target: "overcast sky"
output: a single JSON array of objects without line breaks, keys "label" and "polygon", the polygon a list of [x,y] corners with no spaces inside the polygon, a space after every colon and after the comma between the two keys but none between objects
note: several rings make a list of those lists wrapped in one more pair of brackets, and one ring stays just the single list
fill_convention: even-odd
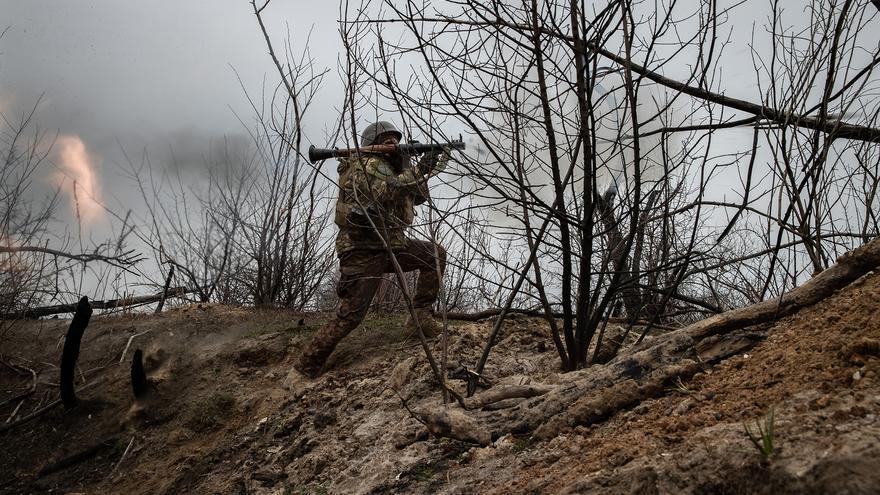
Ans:
[{"label": "overcast sky", "polygon": [[[239,133],[243,130],[229,107],[249,118],[244,95],[232,69],[239,71],[248,90],[258,94],[263,76],[274,77],[274,71],[248,0],[156,0],[149,2],[121,2],[117,0],[0,0],[0,29],[9,28],[0,42],[0,107],[5,113],[18,112],[31,105],[41,93],[45,95],[40,116],[41,126],[80,135],[97,155],[111,152],[118,138],[128,145],[186,137]],[[289,28],[294,48],[302,46],[311,28],[311,50],[319,66],[334,69],[340,44],[337,28],[338,6],[336,1],[274,0],[265,13],[273,37],[280,44]],[[318,105],[338,106],[335,75],[330,75]]]},{"label": "overcast sky", "polygon": [[[184,166],[200,166],[211,139],[243,135],[245,130],[235,113],[248,123],[254,118],[243,93],[245,89],[258,99],[264,78],[275,82],[275,70],[248,0],[156,0],[149,2],[122,2],[118,0],[0,0],[0,30],[7,29],[0,41],[0,109],[6,116],[18,116],[44,95],[37,119],[42,128],[81,138],[97,170],[99,183],[108,204],[117,209],[122,200],[113,205],[112,196],[124,190],[121,149],[137,157],[146,146],[154,163],[167,161],[169,147],[174,149],[175,159]],[[338,5],[336,1],[274,0],[264,14],[278,49],[289,31],[294,50],[302,48],[311,30],[311,50],[317,66],[332,69],[305,123],[311,135],[320,138],[322,129],[334,123],[342,92],[335,69],[341,45],[337,29]],[[724,52],[723,92],[758,102],[747,38],[756,22],[759,48],[769,10],[767,1],[755,0],[735,10],[725,30],[735,28],[734,43]],[[674,77],[690,68],[674,63],[665,69]],[[792,6],[794,17],[802,16],[803,6]],[[243,78],[239,84],[235,71]]]},{"label": "overcast sky", "polygon": [[[168,166],[171,148],[177,165],[191,171],[201,171],[210,140],[244,136],[245,130],[238,117],[250,124],[254,116],[245,99],[245,89],[259,99],[264,77],[273,84],[277,77],[249,0],[156,0],[149,2],[121,2],[117,0],[0,0],[0,30],[7,29],[0,41],[0,110],[10,118],[21,114],[44,95],[36,120],[43,129],[81,138],[97,176],[94,181],[105,204],[118,211],[139,207],[132,199],[132,180],[125,179],[123,149],[136,161],[145,148],[155,166]],[[293,49],[301,49],[310,35],[311,52],[318,67],[332,69],[306,121],[306,130],[319,140],[323,129],[334,124],[342,93],[336,66],[341,44],[337,29],[338,3],[334,1],[274,0],[263,14],[278,50],[289,32]],[[742,64],[731,64],[724,74],[728,83],[736,79],[737,72],[751,73],[745,44],[728,48],[728,57],[741,58]],[[750,30],[752,22],[763,22],[763,15],[741,7],[731,25]],[[748,84],[730,84],[728,93],[749,98]],[[58,176],[50,164],[43,174]],[[57,164],[60,153],[58,149],[53,156]]]},{"label": "overcast sky", "polygon": [[[153,159],[159,159],[158,152],[172,146],[179,161],[198,161],[211,137],[244,133],[234,111],[245,120],[253,118],[233,69],[241,75],[245,89],[258,96],[264,75],[275,81],[275,72],[248,0],[156,0],[149,2],[121,2],[117,0],[0,0],[0,30],[9,27],[0,41],[0,110],[9,115],[20,114],[44,94],[37,120],[43,128],[80,136],[97,162],[102,176],[112,181],[121,143],[129,152],[149,145]],[[311,50],[318,66],[334,69],[341,44],[337,30],[338,4],[333,1],[275,0],[264,13],[274,40],[280,45],[289,29],[293,48],[302,48],[311,29]],[[328,77],[314,107],[337,108],[341,92],[335,69]],[[332,115],[328,120],[334,120],[335,112],[311,111],[310,120]],[[313,121],[308,127],[321,129],[333,123]],[[743,85],[733,85],[732,93],[740,93]],[[736,56],[740,45],[727,54]]]},{"label": "overcast sky", "polygon": [[[241,75],[245,89],[259,96],[264,75],[274,82],[276,74],[248,0],[156,0],[149,2],[121,2],[117,0],[0,0],[0,30],[8,29],[0,41],[0,111],[14,117],[33,105],[41,93],[44,98],[36,121],[45,129],[80,136],[97,165],[105,189],[113,187],[119,179],[120,145],[136,153],[146,145],[154,159],[160,161],[171,145],[180,161],[198,161],[210,139],[245,132],[234,111],[247,121],[253,117],[233,68]],[[293,47],[303,46],[311,28],[312,52],[319,66],[335,67],[339,41],[336,3],[295,0],[275,0],[264,13],[274,38],[280,45],[289,29]],[[335,105],[332,88],[320,94],[322,104]],[[328,89],[337,82],[328,78]]]},{"label": "overcast sky", "polygon": [[[137,158],[145,148],[156,166],[166,166],[171,147],[179,164],[198,171],[210,141],[229,136],[241,138],[246,132],[239,118],[250,124],[254,118],[244,94],[246,90],[259,100],[264,78],[272,84],[278,79],[249,0],[155,0],[148,2],[109,0],[0,0],[0,99],[0,112],[12,119],[27,111],[43,94],[36,120],[42,128],[62,135],[79,137],[97,174],[95,181],[106,204],[123,215],[127,208],[141,208],[130,180],[124,177],[122,149]],[[331,69],[305,123],[309,136],[320,138],[323,129],[335,123],[342,93],[336,69],[341,46],[337,23],[339,5],[335,0],[274,0],[264,14],[277,49],[289,33],[293,49],[302,49],[311,31],[311,52],[317,67]],[[726,47],[722,60],[721,91],[731,96],[760,101],[752,64],[751,47],[766,57],[768,36],[762,27],[768,22],[770,0],[751,0],[735,9],[723,29],[722,38],[732,29],[732,43]],[[54,164],[79,151],[78,143],[64,139],[37,184],[51,189]],[[749,129],[731,129],[713,143],[724,154],[724,145],[736,151],[751,137]],[[800,2],[785,3],[787,23],[808,19]],[[682,57],[662,70],[672,77],[683,77],[691,68]],[[59,213],[60,224],[72,225],[70,209]],[[327,161],[325,172],[335,177],[335,165]],[[692,9],[686,2],[679,13]],[[750,47],[753,29],[757,39]],[[726,0],[722,7],[739,1]]]}]

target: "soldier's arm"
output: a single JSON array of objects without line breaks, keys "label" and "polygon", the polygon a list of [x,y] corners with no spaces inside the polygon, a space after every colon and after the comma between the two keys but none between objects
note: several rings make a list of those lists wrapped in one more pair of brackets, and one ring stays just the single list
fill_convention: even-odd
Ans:
[{"label": "soldier's arm", "polygon": [[408,168],[399,174],[395,174],[390,165],[384,160],[377,158],[370,158],[364,165],[364,176],[366,188],[360,192],[368,193],[376,201],[396,200],[403,194],[418,194],[425,186],[426,178],[411,168]]}]

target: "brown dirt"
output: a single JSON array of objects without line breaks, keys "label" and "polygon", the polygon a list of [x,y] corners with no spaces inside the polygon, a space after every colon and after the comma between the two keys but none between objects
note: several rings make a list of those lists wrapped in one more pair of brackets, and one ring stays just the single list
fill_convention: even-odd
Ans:
[{"label": "brown dirt", "polygon": [[[666,394],[590,428],[578,428],[563,440],[553,439],[532,456],[523,456],[524,467],[520,477],[496,491],[631,493],[781,493],[875,493],[880,487],[880,475],[874,467],[880,465],[880,426],[876,422],[880,407],[880,360],[877,343],[880,338],[880,274],[873,274],[825,301],[777,323],[769,338],[749,353],[731,358]],[[777,449],[768,463],[759,455],[745,435],[745,426],[764,420],[770,409],[774,411]]]},{"label": "brown dirt", "polygon": [[[735,356],[654,398],[590,426],[576,427],[546,441],[506,436],[483,448],[431,436],[402,406],[441,407],[421,350],[402,330],[402,317],[373,317],[342,343],[324,377],[305,384],[289,380],[287,373],[302,344],[322,322],[322,316],[196,305],[156,315],[97,316],[85,333],[79,366],[85,383],[102,376],[105,382],[79,395],[84,404],[69,413],[60,408],[0,436],[0,493],[798,493],[876,493],[880,484],[880,425],[880,274],[872,274],[823,302],[775,324],[768,339],[744,355]],[[57,365],[67,321],[49,320],[16,325],[0,339],[0,371],[0,423],[20,404],[18,418],[57,396]],[[545,384],[557,380],[557,359],[545,326],[539,320],[518,317],[509,322],[486,371],[495,383],[520,383],[528,377]],[[450,363],[473,364],[492,324],[488,322],[451,326]],[[129,361],[135,347],[144,349],[147,372],[157,388],[149,399],[135,402],[129,387]],[[745,428],[763,420],[772,408],[775,418],[775,452],[765,460],[745,436]],[[38,372],[38,391],[22,401],[6,401],[29,388],[32,378],[26,367]],[[130,336],[149,330],[135,339],[122,366],[118,359]]]}]

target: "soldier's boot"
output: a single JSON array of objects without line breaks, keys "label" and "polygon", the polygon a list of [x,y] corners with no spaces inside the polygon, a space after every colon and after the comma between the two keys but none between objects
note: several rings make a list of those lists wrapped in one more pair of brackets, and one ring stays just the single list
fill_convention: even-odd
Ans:
[{"label": "soldier's boot", "polygon": [[283,383],[285,388],[289,390],[292,396],[297,397],[302,395],[316,383],[315,378],[317,375],[308,370],[304,372],[299,369],[300,368],[299,363],[296,363],[290,370],[285,378]]},{"label": "soldier's boot", "polygon": [[285,378],[284,385],[294,396],[299,396],[309,389],[316,383],[315,379],[320,375],[323,363],[317,355],[308,351],[313,349],[307,349],[295,362]]},{"label": "soldier's boot", "polygon": [[322,365],[313,363],[308,360],[305,355],[304,355],[293,364],[293,369],[308,379],[313,379],[319,377]]},{"label": "soldier's boot", "polygon": [[441,334],[443,329],[442,324],[434,319],[430,308],[418,308],[415,310],[416,320],[413,320],[412,314],[409,315],[404,325],[405,329],[409,332],[408,337],[413,336],[417,338],[418,332],[417,321],[426,338],[433,338]]},{"label": "soldier's boot", "polygon": [[293,365],[294,370],[309,379],[317,378],[321,373],[323,367],[327,359],[335,348],[336,344],[341,338],[338,331],[338,326],[335,322],[331,322],[319,331],[308,345],[303,349],[302,353]]}]

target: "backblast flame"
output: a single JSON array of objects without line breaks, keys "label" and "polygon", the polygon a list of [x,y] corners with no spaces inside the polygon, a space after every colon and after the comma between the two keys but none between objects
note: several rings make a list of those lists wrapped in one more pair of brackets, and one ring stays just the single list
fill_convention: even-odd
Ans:
[{"label": "backblast flame", "polygon": [[74,210],[83,224],[90,225],[102,217],[103,207],[100,202],[100,193],[93,162],[82,139],[77,136],[68,135],[59,137],[57,142],[59,161],[63,171],[62,186],[67,179],[71,181],[71,200]]}]

